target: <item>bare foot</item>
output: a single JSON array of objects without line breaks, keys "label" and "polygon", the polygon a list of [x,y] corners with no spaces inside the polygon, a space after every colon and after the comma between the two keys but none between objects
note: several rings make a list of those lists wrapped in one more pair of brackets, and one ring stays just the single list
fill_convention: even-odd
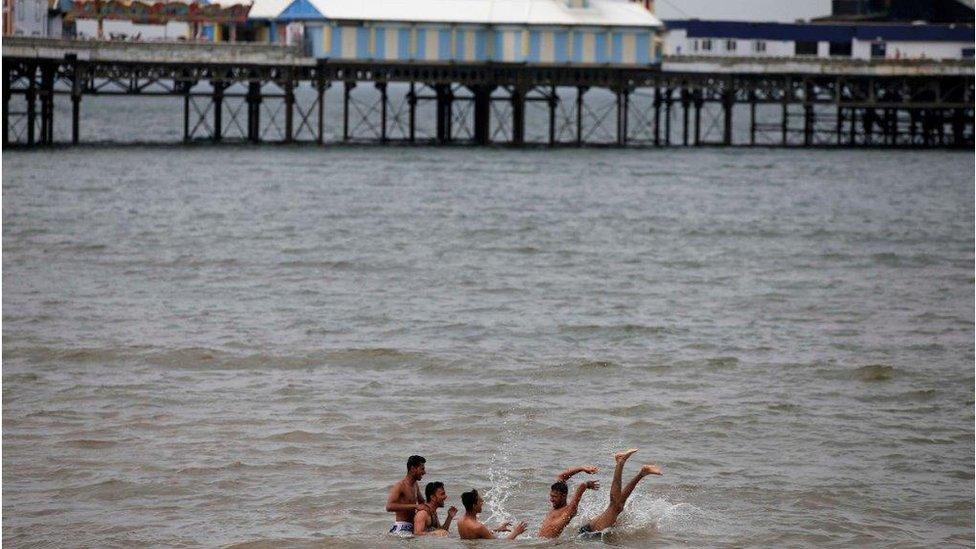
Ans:
[{"label": "bare foot", "polygon": [[625,461],[632,455],[638,451],[638,449],[634,448],[621,452],[615,453],[614,458],[617,463],[621,463]]},{"label": "bare foot", "polygon": [[641,474],[645,476],[650,475],[663,475],[663,473],[659,467],[653,464],[645,464],[641,469]]}]

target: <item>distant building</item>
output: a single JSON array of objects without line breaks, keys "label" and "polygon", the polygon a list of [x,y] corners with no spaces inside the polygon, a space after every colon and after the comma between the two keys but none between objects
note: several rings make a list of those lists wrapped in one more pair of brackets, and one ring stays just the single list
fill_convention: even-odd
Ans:
[{"label": "distant building", "polygon": [[888,24],[769,23],[724,21],[674,20],[666,22],[665,54],[717,57],[803,57],[867,59],[955,59],[974,58],[974,29],[972,25]]},{"label": "distant building", "polygon": [[[257,39],[268,37],[267,41],[302,41],[311,55],[318,58],[439,62],[508,62],[512,63],[645,65],[659,62],[663,47],[660,37],[662,23],[652,14],[650,1],[624,2],[613,0],[415,0],[408,1],[318,0],[293,0],[275,16],[268,19],[268,32],[254,32]],[[252,9],[259,12],[260,1]]]},{"label": "distant building", "polygon": [[816,21],[847,22],[913,22],[920,21],[932,23],[951,23],[972,24],[974,20],[973,0],[832,0],[832,14]]},{"label": "distant building", "polygon": [[57,14],[57,4],[50,5],[48,0],[3,0],[3,34],[18,36],[38,36],[42,37],[55,36],[60,37],[61,33],[60,18]]}]

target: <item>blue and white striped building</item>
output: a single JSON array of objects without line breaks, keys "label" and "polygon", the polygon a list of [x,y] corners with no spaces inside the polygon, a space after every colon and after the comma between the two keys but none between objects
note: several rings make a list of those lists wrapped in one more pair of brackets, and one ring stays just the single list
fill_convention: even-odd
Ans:
[{"label": "blue and white striped building", "polygon": [[293,0],[273,20],[274,26],[301,24],[305,41],[314,57],[350,60],[371,60],[472,63],[487,62],[551,64],[605,64],[635,66],[658,63],[662,54],[661,23],[643,4],[615,0]]}]

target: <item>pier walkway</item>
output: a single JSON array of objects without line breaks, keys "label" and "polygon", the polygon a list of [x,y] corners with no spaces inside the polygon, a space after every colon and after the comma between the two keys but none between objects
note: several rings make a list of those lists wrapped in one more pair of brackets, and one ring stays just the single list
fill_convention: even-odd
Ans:
[{"label": "pier walkway", "polygon": [[[297,48],[259,44],[82,41],[10,37],[3,39],[3,144],[30,146],[81,142],[81,108],[84,96],[174,96],[183,98],[182,121],[184,142],[358,142],[453,143],[567,146],[701,146],[705,145],[972,148],[974,144],[974,74],[972,61],[899,60],[863,61],[808,58],[744,58],[670,57],[653,66],[425,63],[313,59]],[[71,135],[55,136],[53,120],[56,100],[71,101]],[[326,132],[326,94],[341,94],[341,118],[333,121],[342,131]],[[527,119],[526,108],[541,109],[543,113]]]}]

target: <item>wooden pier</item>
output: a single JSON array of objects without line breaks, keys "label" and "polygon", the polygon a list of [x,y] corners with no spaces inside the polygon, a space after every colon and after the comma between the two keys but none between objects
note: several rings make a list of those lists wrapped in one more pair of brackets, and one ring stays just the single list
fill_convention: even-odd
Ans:
[{"label": "wooden pier", "polygon": [[[765,59],[666,58],[660,66],[625,68],[600,65],[405,63],[311,59],[292,48],[273,45],[99,42],[6,37],[3,42],[3,145],[28,147],[80,143],[84,97],[97,96],[182,97],[183,142],[308,142],[322,145],[345,142],[568,146],[730,146],[974,148],[974,73],[971,61],[858,61],[793,58]],[[53,123],[57,96],[71,99],[70,135],[56,135]],[[341,93],[341,117],[334,117],[341,130],[327,131],[325,93]],[[527,118],[527,108],[541,109],[544,114]]]}]

